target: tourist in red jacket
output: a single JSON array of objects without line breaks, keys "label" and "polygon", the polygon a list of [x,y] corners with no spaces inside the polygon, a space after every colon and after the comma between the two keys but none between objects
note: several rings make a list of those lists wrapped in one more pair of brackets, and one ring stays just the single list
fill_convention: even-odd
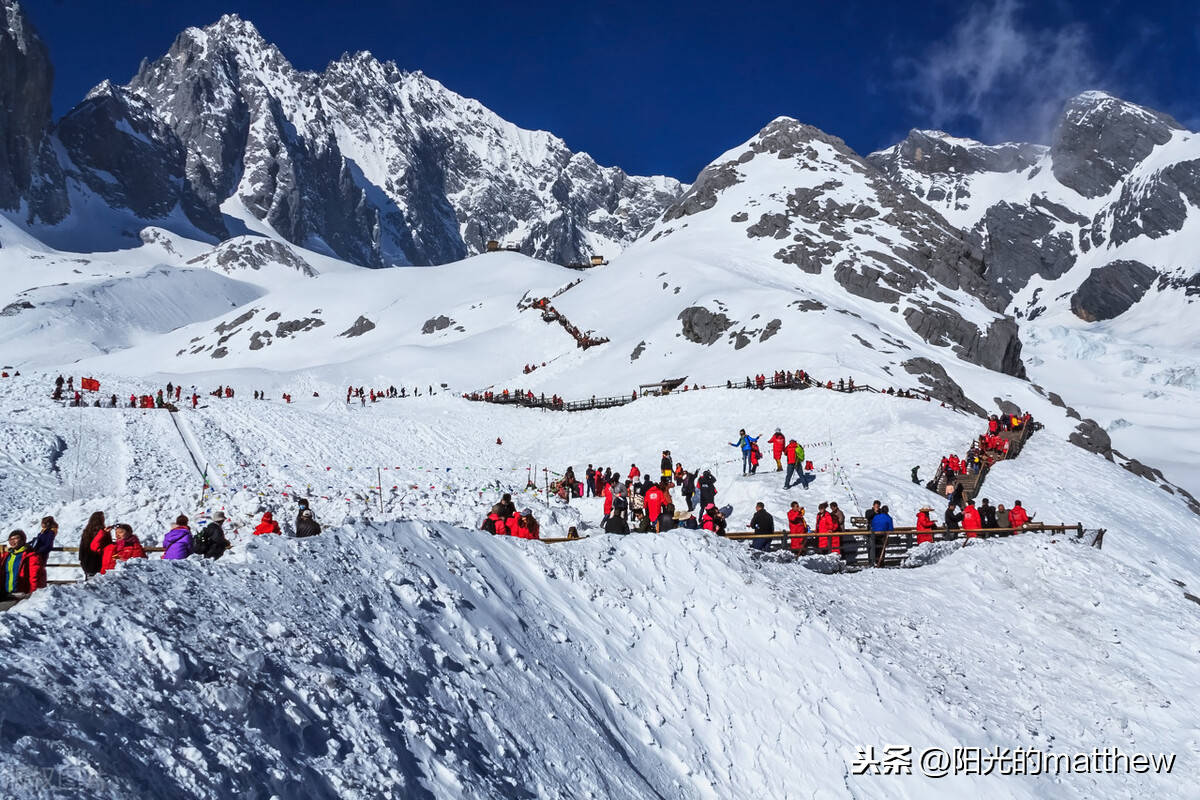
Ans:
[{"label": "tourist in red jacket", "polygon": [[14,530],[8,536],[8,549],[0,559],[0,599],[6,599],[13,595],[32,594],[36,589],[45,587],[45,571],[43,559],[26,544],[26,533],[21,530]]},{"label": "tourist in red jacket", "polygon": [[122,562],[134,558],[148,558],[139,539],[135,536],[131,527],[127,524],[122,523],[113,526],[116,536],[109,545],[105,547],[102,556],[101,569],[102,573],[114,568],[118,561]]},{"label": "tourist in red jacket", "polygon": [[768,441],[772,446],[772,454],[777,466],[777,471],[783,471],[781,459],[786,445],[786,441],[784,436],[778,427]]},{"label": "tourist in red jacket", "polygon": [[653,520],[657,520],[662,508],[664,500],[664,495],[662,490],[659,485],[652,484],[645,494],[644,498],[645,508],[649,519]]},{"label": "tourist in red jacket", "polygon": [[[836,531],[836,522],[833,516],[828,510],[828,503],[820,503],[817,519],[817,533],[822,534],[828,534]],[[840,536],[835,536],[822,535],[817,537],[817,549],[824,554],[828,553],[832,550],[840,550]]]},{"label": "tourist in red jacket", "polygon": [[280,526],[273,518],[272,513],[268,511],[264,513],[260,522],[253,531],[254,535],[273,534],[281,534]]},{"label": "tourist in red jacket", "polygon": [[526,539],[539,539],[540,527],[536,520],[532,515],[532,510],[527,508],[523,510],[522,514],[517,518],[517,523],[516,532],[512,535]]},{"label": "tourist in red jacket", "polygon": [[963,511],[963,517],[961,526],[965,533],[966,538],[977,538],[978,532],[982,527],[981,516],[978,510],[975,506],[974,500],[968,500],[966,506]]},{"label": "tourist in red jacket", "polygon": [[918,512],[916,526],[918,532],[916,539],[918,545],[933,541],[932,531],[936,529],[936,527],[930,516],[932,509],[929,507],[922,507]]},{"label": "tourist in red jacket", "polygon": [[[789,533],[794,534],[806,534],[809,530],[805,517],[805,509],[799,505],[797,501],[793,501],[787,514],[787,518],[789,526]],[[794,550],[803,550],[806,539],[802,537],[798,536],[790,539],[790,547]]]},{"label": "tourist in red jacket", "polygon": [[1023,507],[1021,501],[1018,500],[1014,502],[1014,506],[1009,512],[1009,526],[1012,528],[1020,528],[1030,521],[1030,517]]},{"label": "tourist in red jacket", "polygon": [[104,561],[104,555],[109,547],[113,542],[111,532],[112,528],[106,527],[95,534],[88,548],[100,559],[100,564],[99,573],[102,574],[112,567],[112,565],[105,566]]}]

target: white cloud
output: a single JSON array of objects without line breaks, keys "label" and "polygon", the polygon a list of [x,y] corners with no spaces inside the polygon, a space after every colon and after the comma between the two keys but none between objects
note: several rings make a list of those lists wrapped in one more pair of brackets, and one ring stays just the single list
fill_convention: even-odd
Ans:
[{"label": "white cloud", "polygon": [[1094,62],[1086,29],[1080,24],[1054,29],[1037,29],[1023,23],[1020,3],[1015,0],[997,0],[991,4],[974,4],[943,41],[935,42],[925,56],[902,62],[905,83],[931,126],[952,130],[972,123],[981,138],[990,142],[1009,140],[1047,141],[1065,100],[1081,91],[1100,87],[1099,73]]}]

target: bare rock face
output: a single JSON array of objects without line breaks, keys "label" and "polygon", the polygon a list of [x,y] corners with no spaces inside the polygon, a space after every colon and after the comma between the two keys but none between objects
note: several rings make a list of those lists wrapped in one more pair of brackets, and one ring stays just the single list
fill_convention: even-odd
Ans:
[{"label": "bare rock face", "polygon": [[1157,271],[1137,261],[1117,261],[1102,267],[1093,269],[1071,298],[1071,310],[1082,319],[1091,322],[1111,319],[1122,314],[1145,295],[1157,276]]},{"label": "bare rock face", "polygon": [[69,211],[63,176],[48,136],[51,120],[51,99],[53,72],[47,49],[16,0],[0,0],[0,100],[0,209],[16,210],[23,200],[29,202],[29,220],[56,223]]},{"label": "bare rock face", "polygon": [[967,397],[960,386],[951,378],[940,364],[922,357],[906,360],[902,365],[907,372],[918,377],[924,391],[930,396],[957,408],[967,410],[980,417],[987,417],[985,409]]},{"label": "bare rock face", "polygon": [[697,305],[683,310],[677,317],[682,323],[682,336],[690,341],[707,346],[715,343],[724,333],[737,323],[722,313],[715,313]]},{"label": "bare rock face", "polygon": [[1174,132],[1183,128],[1168,115],[1126,102],[1100,92],[1086,92],[1073,99],[1066,108],[1055,131],[1051,148],[1054,176],[1060,182],[1087,197],[1097,197],[1107,193],[1157,146],[1166,143]]},{"label": "bare rock face", "polygon": [[1068,438],[1071,443],[1086,450],[1103,456],[1111,462],[1113,458],[1111,440],[1107,432],[1091,418],[1081,420],[1076,427],[1076,431],[1071,433]]},{"label": "bare rock face", "polygon": [[[1052,281],[1062,276],[1074,266],[1076,259],[1074,239],[1069,232],[1057,230],[1055,217],[1037,209],[1016,204],[1001,202],[988,209],[981,224],[986,240],[984,255],[988,278],[1007,299],[1026,285],[1035,274]],[[1061,209],[1064,215],[1071,214],[1067,209]]]},{"label": "bare rock face", "polygon": [[357,337],[374,330],[376,326],[374,322],[365,317],[360,315],[351,327],[339,334],[340,337],[353,338]]},{"label": "bare rock face", "polygon": [[439,315],[426,321],[422,326],[421,333],[428,335],[446,329],[455,324],[454,320],[444,315]]}]

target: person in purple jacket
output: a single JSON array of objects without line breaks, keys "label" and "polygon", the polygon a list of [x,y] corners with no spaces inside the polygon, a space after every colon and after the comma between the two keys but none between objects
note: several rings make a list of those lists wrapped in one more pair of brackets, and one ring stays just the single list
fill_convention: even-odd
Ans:
[{"label": "person in purple jacket", "polygon": [[192,552],[192,535],[188,525],[189,519],[184,515],[180,515],[175,522],[175,527],[166,534],[163,540],[163,546],[165,550],[163,554],[163,560],[177,560],[186,559]]}]

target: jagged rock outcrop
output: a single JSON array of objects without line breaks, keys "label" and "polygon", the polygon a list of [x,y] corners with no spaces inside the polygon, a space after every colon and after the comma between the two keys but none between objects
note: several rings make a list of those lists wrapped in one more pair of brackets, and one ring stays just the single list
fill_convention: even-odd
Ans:
[{"label": "jagged rock outcrop", "polygon": [[305,277],[314,277],[318,274],[312,266],[287,245],[275,240],[258,237],[240,237],[222,243],[211,251],[189,260],[187,264],[203,266],[228,272],[240,269],[260,270],[272,263],[293,269]]},{"label": "jagged rock outcrop", "polygon": [[28,203],[28,220],[54,223],[60,221],[68,210],[65,183],[47,134],[51,123],[51,99],[53,71],[47,49],[17,0],[0,0],[0,88],[0,209],[17,210],[23,201]]},{"label": "jagged rock outcrop", "polygon": [[1168,115],[1126,102],[1101,92],[1085,92],[1068,103],[1056,128],[1050,152],[1054,177],[1062,184],[1089,198],[1106,194],[1157,146],[1166,143],[1175,131],[1182,130],[1182,126]]}]

